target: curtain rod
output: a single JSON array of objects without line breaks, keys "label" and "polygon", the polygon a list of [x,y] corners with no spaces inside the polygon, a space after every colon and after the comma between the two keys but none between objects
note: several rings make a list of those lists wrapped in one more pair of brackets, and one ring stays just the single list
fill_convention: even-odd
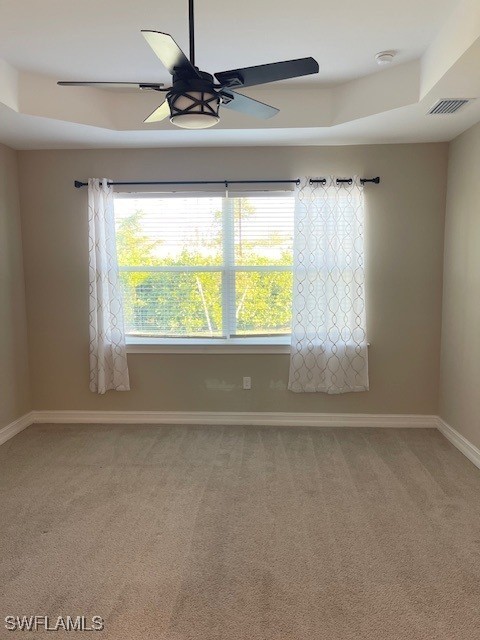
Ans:
[{"label": "curtain rod", "polygon": [[[366,183],[380,184],[380,177],[377,177],[371,178],[361,178],[360,181],[362,185]],[[353,178],[337,178],[336,181],[337,184],[343,184],[341,183],[352,184],[353,182]],[[316,183],[326,184],[326,180],[324,177],[319,179],[309,179],[310,184],[318,184]]]},{"label": "curtain rod", "polygon": [[[210,181],[119,181],[109,181],[107,185],[114,186],[136,186],[159,185],[222,185],[226,186],[238,184],[300,184],[300,179],[288,180],[232,180]],[[369,183],[380,184],[380,177],[376,177],[371,179],[365,178],[360,180],[361,184]],[[75,188],[80,188],[89,185],[85,182],[75,180],[74,183]],[[353,178],[338,179],[335,182],[352,184]],[[310,179],[311,184],[317,183],[326,184],[326,179],[323,178],[314,180]]]},{"label": "curtain rod", "polygon": [[[203,185],[222,185],[227,186],[235,184],[297,184],[301,183],[299,179],[293,180],[232,180],[210,181],[123,181],[119,182],[115,181],[109,181],[108,185],[114,186],[123,185]],[[89,184],[75,180],[74,184],[76,188],[80,188]]]}]

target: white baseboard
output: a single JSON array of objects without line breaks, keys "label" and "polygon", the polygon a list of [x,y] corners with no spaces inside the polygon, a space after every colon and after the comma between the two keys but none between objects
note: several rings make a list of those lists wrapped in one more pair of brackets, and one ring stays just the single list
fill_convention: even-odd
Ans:
[{"label": "white baseboard", "polygon": [[29,426],[34,423],[34,412],[29,413],[24,415],[4,427],[0,428],[0,445],[1,445],[8,440]]},{"label": "white baseboard", "polygon": [[348,414],[261,412],[200,412],[138,411],[32,411],[0,429],[0,445],[34,423],[79,424],[160,424],[219,425],[281,426],[302,427],[365,427],[388,428],[436,428],[475,465],[480,469],[480,450],[463,436],[439,417],[430,415],[392,414]]},{"label": "white baseboard", "polygon": [[437,417],[432,415],[346,414],[296,413],[268,412],[186,412],[152,411],[128,411],[124,412],[114,411],[35,411],[33,420],[38,423],[127,424],[178,424],[201,425],[226,425],[286,426],[339,427],[423,428],[437,428]]},{"label": "white baseboard", "polygon": [[440,432],[458,449],[477,467],[480,468],[480,450],[457,431],[443,420],[439,417],[437,420],[437,427]]}]

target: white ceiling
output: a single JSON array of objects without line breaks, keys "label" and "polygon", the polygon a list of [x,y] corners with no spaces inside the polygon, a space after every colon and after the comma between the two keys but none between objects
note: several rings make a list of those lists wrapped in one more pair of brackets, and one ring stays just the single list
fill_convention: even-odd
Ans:
[{"label": "white ceiling", "polygon": [[[187,0],[166,3],[150,0],[75,0],[0,0],[0,141],[20,149],[26,148],[267,144],[334,144],[448,140],[480,119],[480,99],[455,116],[432,118],[424,114],[438,97],[480,97],[480,82],[477,70],[480,64],[480,3],[476,0],[308,0],[298,0],[289,6],[270,0],[244,0],[240,3],[226,3],[219,0],[196,0],[196,64],[205,71],[214,71],[312,55],[320,62],[320,74],[305,79],[250,89],[244,93],[279,107],[282,112],[272,120],[259,122],[240,114],[225,111],[219,126],[200,132],[180,131],[168,122],[157,125],[142,125],[142,120],[162,98],[154,94],[56,87],[55,80],[107,80],[169,83],[169,77],[140,34],[140,28],[167,31],[188,52]],[[394,64],[384,72],[376,65],[373,55],[384,48],[398,51]]]},{"label": "white ceiling", "polygon": [[[398,49],[398,63],[418,58],[424,51],[456,4],[456,0],[297,0],[293,3],[264,0],[242,0],[236,3],[219,0],[197,0],[195,7],[196,39],[196,62],[202,69],[210,72],[313,55],[320,63],[320,73],[312,82],[341,82],[377,71],[374,54],[385,49]],[[169,32],[188,53],[188,0],[161,2],[154,0],[0,0],[0,57],[15,67],[67,80],[80,79],[143,81],[168,81],[169,77],[140,34],[141,28]]]}]

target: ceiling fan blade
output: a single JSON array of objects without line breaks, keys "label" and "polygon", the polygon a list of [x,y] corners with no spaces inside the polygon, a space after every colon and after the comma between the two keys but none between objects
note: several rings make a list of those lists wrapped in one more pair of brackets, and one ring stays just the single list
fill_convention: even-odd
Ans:
[{"label": "ceiling fan blade", "polygon": [[191,77],[200,77],[198,70],[194,67],[175,41],[170,34],[148,30],[142,30],[142,33],[147,42],[170,73],[172,75],[181,72],[187,73]]},{"label": "ceiling fan blade", "polygon": [[276,115],[279,111],[279,109],[263,103],[246,96],[230,90],[223,91],[219,91],[222,97],[222,106],[232,110],[237,111],[263,119],[268,119]]},{"label": "ceiling fan blade", "polygon": [[318,73],[319,69],[318,61],[311,57],[262,65],[236,69],[213,74],[223,86],[230,87],[246,87]]},{"label": "ceiling fan blade", "polygon": [[170,116],[170,109],[167,99],[162,104],[151,113],[144,121],[144,123],[150,123],[157,122],[161,121]]},{"label": "ceiling fan blade", "polygon": [[124,82],[100,82],[92,81],[94,82],[84,81],[60,81],[56,83],[61,86],[84,86],[100,88],[137,88],[145,90],[160,90],[164,85],[161,83],[146,83]]}]

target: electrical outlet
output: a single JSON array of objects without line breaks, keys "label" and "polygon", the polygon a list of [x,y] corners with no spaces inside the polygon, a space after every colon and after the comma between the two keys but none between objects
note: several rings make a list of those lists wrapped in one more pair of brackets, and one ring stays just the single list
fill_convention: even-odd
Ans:
[{"label": "electrical outlet", "polygon": [[251,385],[251,377],[246,377],[248,376],[244,377],[243,378],[243,389],[245,390],[249,390],[252,388]]}]

